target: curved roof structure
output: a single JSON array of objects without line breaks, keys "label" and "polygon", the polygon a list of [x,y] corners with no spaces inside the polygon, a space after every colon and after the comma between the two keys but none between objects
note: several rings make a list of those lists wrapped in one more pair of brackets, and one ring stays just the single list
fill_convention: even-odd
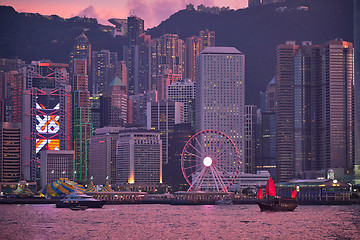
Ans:
[{"label": "curved roof structure", "polygon": [[87,193],[88,192],[97,192],[96,186],[94,185],[92,181],[91,181],[88,187],[85,192]]},{"label": "curved roof structure", "polygon": [[10,194],[10,195],[21,196],[31,196],[35,195],[28,187],[20,186],[19,184],[18,188],[11,193]]},{"label": "curved roof structure", "polygon": [[59,178],[58,180],[49,184],[40,191],[40,194],[44,196],[50,196],[54,197],[58,196],[67,195],[76,190],[81,192],[83,193],[87,190],[82,185],[70,180],[67,178]]},{"label": "curved roof structure", "polygon": [[101,192],[113,192],[114,190],[113,191],[111,187],[108,182],[107,180],[106,183],[104,187],[102,188]]}]

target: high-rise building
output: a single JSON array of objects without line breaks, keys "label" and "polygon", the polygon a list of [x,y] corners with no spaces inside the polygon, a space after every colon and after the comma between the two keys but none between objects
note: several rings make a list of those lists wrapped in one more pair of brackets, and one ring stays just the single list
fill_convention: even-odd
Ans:
[{"label": "high-rise building", "polygon": [[85,182],[88,180],[88,167],[89,151],[88,147],[90,138],[92,134],[92,127],[90,115],[91,111],[89,101],[88,81],[87,68],[87,59],[73,59],[72,61],[73,65],[72,70],[73,68],[73,111],[74,109],[73,118],[73,128],[74,148],[75,152],[74,181]]},{"label": "high-rise building", "polygon": [[256,171],[268,171],[275,180],[277,176],[276,173],[276,116],[275,112],[263,112],[257,117],[256,134]]},{"label": "high-rise building", "polygon": [[166,100],[168,97],[167,89],[169,85],[176,82],[177,81],[182,79],[182,76],[179,74],[174,74],[173,75],[172,70],[166,70],[163,74],[157,77],[157,80],[156,89],[158,93],[158,97],[159,101]]},{"label": "high-rise building", "polygon": [[25,61],[22,60],[17,58],[11,59],[4,58],[0,58],[0,71],[8,72],[11,71],[18,71],[18,69],[24,67],[25,65]]},{"label": "high-rise building", "polygon": [[294,80],[294,57],[299,47],[294,41],[289,41],[284,44],[278,45],[276,50],[277,54],[276,67],[276,96],[277,132],[276,143],[277,141],[277,157],[276,161],[277,167],[277,175],[278,181],[287,181],[295,177],[294,143],[294,92],[293,88]]},{"label": "high-rise building", "polygon": [[183,123],[183,103],[164,100],[162,101],[154,102],[147,102],[147,130],[158,130],[160,133],[160,137],[162,141],[162,156],[163,164],[168,164],[169,137],[174,129],[174,125],[177,124]]},{"label": "high-rise building", "polygon": [[[224,133],[230,137],[237,147],[241,156],[241,162],[244,162],[244,154],[243,150],[244,140],[244,118],[245,114],[244,110],[245,102],[245,55],[233,47],[208,47],[200,53],[196,60],[196,103],[195,122],[196,132],[208,129],[215,129]],[[232,162],[228,162],[226,171],[230,172],[234,172],[237,166]]]},{"label": "high-rise building", "polygon": [[320,166],[324,169],[336,168],[345,169],[345,171],[353,171],[355,149],[354,148],[354,51],[353,44],[340,39],[336,39],[328,42],[320,47],[320,51],[322,62],[321,69],[322,73],[321,80],[322,85],[321,92],[321,99],[322,101],[320,110],[321,114],[320,133],[320,151],[319,155],[320,161]]},{"label": "high-rise building", "polygon": [[1,71],[0,72],[0,122],[5,122],[6,120],[6,99],[8,96],[7,89],[7,85],[8,85],[5,79],[5,72]]},{"label": "high-rise building", "polygon": [[99,128],[104,127],[105,116],[104,110],[105,112],[104,105],[104,97],[100,94],[94,94],[90,97],[89,98],[89,105],[91,113],[90,114],[90,123],[91,121],[93,131],[91,132],[94,134],[96,129]]},{"label": "high-rise building", "polygon": [[45,150],[40,152],[40,187],[42,188],[51,183],[58,180],[60,178],[67,178],[70,180],[74,180],[74,150],[57,150],[59,151],[51,150]]},{"label": "high-rise building", "polygon": [[95,185],[103,185],[107,181],[111,184],[115,184],[117,176],[116,173],[117,169],[116,150],[117,141],[120,130],[124,130],[124,127],[106,127],[102,128],[96,129],[96,133],[91,137],[90,142],[89,150],[90,154],[89,159],[89,175]]},{"label": "high-rise building", "polygon": [[350,173],[354,163],[354,91],[353,79],[354,73],[353,59],[354,55],[352,44],[339,39],[337,39],[318,46],[306,41],[300,46],[291,41],[277,46],[276,94],[277,134],[276,142],[277,150],[277,176],[279,181],[287,181],[294,178],[302,178],[310,171],[325,171],[332,169],[344,178],[344,171]]},{"label": "high-rise building", "polygon": [[215,31],[211,31],[207,29],[204,31],[200,31],[199,36],[200,41],[199,42],[199,49],[200,53],[207,47],[214,47],[215,45]]},{"label": "high-rise building", "polygon": [[103,97],[103,101],[104,105],[103,107],[104,111],[104,126],[124,126],[127,122],[127,106],[128,104],[126,90],[126,86],[117,75],[109,85]]},{"label": "high-rise building", "polygon": [[269,112],[275,112],[276,100],[275,96],[276,88],[276,81],[274,76],[267,86],[266,93],[266,111]]},{"label": "high-rise building", "polygon": [[153,39],[151,46],[151,82],[154,83],[156,82],[156,78],[166,73],[166,71],[171,70],[172,74],[178,74],[184,77],[184,44],[183,40],[181,40],[177,34],[164,34],[159,38]]},{"label": "high-rise building", "polygon": [[127,85],[128,91],[128,95],[135,95],[149,90],[150,86],[149,63],[149,53],[151,41],[150,35],[144,34],[144,20],[138,17],[134,16],[128,16],[127,26],[129,41],[129,46],[124,47],[124,58],[127,64],[128,72],[128,81]]},{"label": "high-rise building", "polygon": [[34,61],[23,70],[25,86],[23,98],[22,129],[23,153],[23,174],[25,179],[34,181],[39,180],[39,165],[38,163],[39,153],[42,149],[53,150],[66,150],[71,148],[71,87],[69,84],[69,78],[67,70],[68,64],[58,63],[52,63],[48,61]]},{"label": "high-rise building", "polygon": [[244,130],[244,144],[245,148],[244,149],[245,153],[243,154],[245,155],[244,168],[245,173],[256,173],[255,153],[256,143],[256,133],[257,113],[258,107],[254,105],[245,105]]},{"label": "high-rise building", "polygon": [[168,98],[167,99],[174,102],[179,102],[183,103],[184,107],[184,123],[190,123],[191,121],[190,105],[195,99],[195,84],[188,79],[183,79],[185,80],[180,80],[171,84],[167,86],[167,94]]},{"label": "high-rise building", "polygon": [[355,154],[354,175],[354,184],[360,184],[360,1],[354,1],[354,46],[355,54],[354,52],[355,74],[355,130]]},{"label": "high-rise building", "polygon": [[102,94],[107,87],[111,80],[110,79],[111,70],[110,57],[110,51],[108,50],[103,50],[99,51],[93,51],[92,54],[92,74],[93,86],[89,86],[89,88],[93,88],[92,92],[96,94]]},{"label": "high-rise building", "polygon": [[182,123],[180,124],[176,124],[173,126],[173,130],[169,136],[168,159],[168,163],[163,166],[163,182],[168,185],[171,186],[173,191],[186,190],[188,189],[188,185],[182,173],[181,166],[181,157],[184,147],[186,143],[195,133],[193,128],[190,123]]},{"label": "high-rise building", "polygon": [[147,110],[147,102],[152,101],[156,101],[154,102],[158,102],[157,91],[149,91],[144,93],[131,96],[129,96],[128,113],[128,123],[131,124],[142,127],[146,127],[147,123],[146,108]]},{"label": "high-rise building", "polygon": [[185,72],[184,77],[193,80],[191,81],[195,81],[195,59],[200,53],[200,43],[199,45],[200,40],[198,36],[194,36],[186,38],[185,47],[185,61],[184,70]]},{"label": "high-rise building", "polygon": [[0,122],[0,182],[19,182],[21,178],[21,156],[22,152],[21,135],[21,123],[9,122]]},{"label": "high-rise building", "polygon": [[127,183],[131,184],[136,183],[162,183],[162,142],[160,138],[160,134],[158,131],[141,129],[127,129],[120,132],[118,137],[116,155],[117,153],[117,183],[123,184]]}]

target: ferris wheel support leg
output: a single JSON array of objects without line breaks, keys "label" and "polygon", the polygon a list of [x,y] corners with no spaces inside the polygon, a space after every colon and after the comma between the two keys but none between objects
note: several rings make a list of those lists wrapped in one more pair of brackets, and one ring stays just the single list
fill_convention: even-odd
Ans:
[{"label": "ferris wheel support leg", "polygon": [[224,191],[226,192],[227,191],[226,186],[224,183],[222,178],[221,177],[221,176],[216,167],[214,167],[215,174],[216,174],[219,180],[221,185],[222,185]]},{"label": "ferris wheel support leg", "polygon": [[201,177],[199,184],[198,185],[200,188],[205,178],[204,175],[205,177],[208,172],[209,170],[210,169],[206,168],[205,169],[202,179]]},{"label": "ferris wheel support leg", "polygon": [[198,175],[192,183],[189,189],[187,190],[189,191],[196,186],[196,183],[203,174],[205,169],[206,168],[203,168],[199,175]]},{"label": "ferris wheel support leg", "polygon": [[211,165],[210,167],[211,173],[216,187],[217,191],[221,191],[219,189],[215,175],[213,171],[213,167]]}]

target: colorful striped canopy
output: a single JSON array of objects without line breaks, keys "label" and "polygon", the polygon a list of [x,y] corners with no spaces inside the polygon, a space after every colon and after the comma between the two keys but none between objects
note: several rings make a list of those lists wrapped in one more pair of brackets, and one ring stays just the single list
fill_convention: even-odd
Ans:
[{"label": "colorful striped canopy", "polygon": [[96,186],[94,185],[92,181],[91,181],[87,189],[86,188],[86,192],[97,192]]},{"label": "colorful striped canopy", "polygon": [[17,189],[13,191],[10,195],[23,196],[33,196],[34,194],[28,187],[22,186],[19,185]]},{"label": "colorful striped canopy", "polygon": [[101,192],[113,192],[114,190],[113,191],[111,187],[108,182],[107,180],[106,183],[104,187],[102,188]]},{"label": "colorful striped canopy", "polygon": [[53,196],[51,197],[67,195],[74,191],[74,188],[82,193],[84,193],[86,190],[83,185],[77,183],[68,179],[69,178],[58,178],[60,179],[56,181],[49,184],[40,191],[40,194],[44,196]]}]

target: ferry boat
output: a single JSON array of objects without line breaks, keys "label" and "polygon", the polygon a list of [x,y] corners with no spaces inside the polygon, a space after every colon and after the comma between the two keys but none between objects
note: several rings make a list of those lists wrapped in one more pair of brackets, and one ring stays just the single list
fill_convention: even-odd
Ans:
[{"label": "ferry boat", "polygon": [[260,188],[257,195],[258,201],[257,203],[261,211],[291,211],[295,210],[298,205],[298,204],[296,200],[296,191],[295,189],[291,195],[291,198],[285,198],[277,197],[276,194],[275,185],[273,180],[271,176],[267,183],[265,196],[266,194],[267,198],[268,199],[262,199],[262,192]]},{"label": "ferry boat", "polygon": [[98,200],[93,198],[93,197],[77,192],[72,192],[72,193],[66,196],[58,202],[56,203],[56,207],[59,208],[71,208],[85,206],[88,208],[102,208],[105,203],[105,201]]}]

